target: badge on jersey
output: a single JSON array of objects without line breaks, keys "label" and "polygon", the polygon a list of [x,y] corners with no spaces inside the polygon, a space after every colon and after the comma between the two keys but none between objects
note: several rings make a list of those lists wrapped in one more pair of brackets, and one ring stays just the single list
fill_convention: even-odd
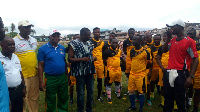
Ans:
[{"label": "badge on jersey", "polygon": [[64,54],[64,53],[63,49],[60,49],[60,54]]}]

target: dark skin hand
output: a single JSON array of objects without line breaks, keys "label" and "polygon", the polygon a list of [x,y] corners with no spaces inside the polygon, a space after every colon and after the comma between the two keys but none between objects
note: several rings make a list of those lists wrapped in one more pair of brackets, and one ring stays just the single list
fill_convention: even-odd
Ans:
[{"label": "dark skin hand", "polygon": [[158,64],[162,70],[163,73],[167,71],[167,69],[163,67],[162,63],[161,62],[161,56],[159,55],[157,55],[157,59],[156,59]]},{"label": "dark skin hand", "polygon": [[[194,76],[199,63],[199,62],[198,58],[193,58],[191,64],[190,69],[191,67],[190,71],[190,75],[193,75]],[[190,76],[186,79],[185,83],[185,87],[188,88],[192,83],[193,78]]]},{"label": "dark skin hand", "polygon": [[44,91],[46,87],[45,83],[44,85],[43,77],[44,63],[45,62],[38,61],[38,69],[39,83],[39,89],[40,91]]},{"label": "dark skin hand", "polygon": [[23,97],[26,97],[26,92],[27,94],[26,89],[26,88],[23,75],[22,72],[20,72],[22,80],[22,84],[24,85],[23,92]]},{"label": "dark skin hand", "polygon": [[166,33],[167,37],[167,39],[163,46],[162,51],[164,53],[168,52],[168,43],[171,41],[172,37],[172,30],[168,30]]},{"label": "dark skin hand", "polygon": [[69,47],[68,58],[69,62],[74,62],[81,61],[88,62],[90,60],[89,57],[78,58],[74,58],[74,51],[71,46]]}]

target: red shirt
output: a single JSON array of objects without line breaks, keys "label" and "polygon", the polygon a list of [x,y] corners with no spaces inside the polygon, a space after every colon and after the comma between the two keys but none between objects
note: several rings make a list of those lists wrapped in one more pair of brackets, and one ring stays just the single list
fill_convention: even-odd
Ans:
[{"label": "red shirt", "polygon": [[196,49],[196,45],[195,41],[188,36],[183,39],[179,41],[176,40],[177,37],[175,37],[170,41],[169,46],[170,46],[169,57],[168,65],[167,69],[170,69],[183,70],[184,68],[187,69],[189,68],[191,61],[191,59],[195,57],[198,58],[198,54]]}]

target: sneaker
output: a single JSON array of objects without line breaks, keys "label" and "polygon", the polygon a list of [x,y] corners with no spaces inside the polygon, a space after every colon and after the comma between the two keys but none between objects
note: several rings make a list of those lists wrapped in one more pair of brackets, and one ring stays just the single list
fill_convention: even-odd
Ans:
[{"label": "sneaker", "polygon": [[121,99],[123,98],[123,97],[121,95],[116,98]]},{"label": "sneaker", "polygon": [[103,103],[104,102],[102,98],[100,97],[98,98],[97,99],[97,100]]},{"label": "sneaker", "polygon": [[95,104],[94,100],[93,99],[91,105],[94,106]]},{"label": "sneaker", "polygon": [[142,112],[142,108],[141,110],[140,108],[138,112]]},{"label": "sneaker", "polygon": [[165,106],[161,104],[158,105],[160,106],[157,106],[163,108]]},{"label": "sneaker", "polygon": [[124,93],[125,96],[130,94],[128,93],[130,92],[128,92]]},{"label": "sneaker", "polygon": [[193,98],[188,98],[188,107],[190,108],[191,107],[192,99]]},{"label": "sneaker", "polygon": [[126,112],[132,111],[136,111],[138,109],[135,107],[130,106],[127,110],[126,108]]},{"label": "sneaker", "polygon": [[194,112],[198,112],[198,108],[195,108],[191,111]]},{"label": "sneaker", "polygon": [[137,96],[135,99],[135,102],[138,102]]},{"label": "sneaker", "polygon": [[108,103],[111,104],[112,104],[111,98],[108,98]]},{"label": "sneaker", "polygon": [[72,106],[73,102],[73,100],[70,100],[70,106]]},{"label": "sneaker", "polygon": [[106,92],[102,92],[103,97],[104,96],[107,96]]},{"label": "sneaker", "polygon": [[147,100],[147,105],[148,107],[152,106],[152,102],[149,100]]}]

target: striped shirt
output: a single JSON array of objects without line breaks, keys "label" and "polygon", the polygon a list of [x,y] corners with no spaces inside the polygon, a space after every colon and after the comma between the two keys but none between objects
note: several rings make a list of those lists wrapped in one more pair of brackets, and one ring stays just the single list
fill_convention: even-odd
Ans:
[{"label": "striped shirt", "polygon": [[36,75],[37,67],[37,61],[36,52],[35,52],[37,48],[37,43],[36,39],[30,36],[28,40],[26,40],[19,35],[17,35],[17,36],[13,38],[15,42],[15,53],[18,57],[20,61],[22,67],[22,71],[24,78],[26,78],[31,77]]},{"label": "striped shirt", "polygon": [[71,76],[80,76],[84,75],[93,74],[95,73],[95,69],[94,64],[92,52],[94,47],[91,42],[87,41],[85,45],[82,41],[81,43],[78,39],[75,40],[70,42],[69,44],[72,48],[74,51],[74,58],[78,58],[89,57],[90,59],[90,61],[88,62],[78,61],[80,62],[72,62],[71,65]]}]

